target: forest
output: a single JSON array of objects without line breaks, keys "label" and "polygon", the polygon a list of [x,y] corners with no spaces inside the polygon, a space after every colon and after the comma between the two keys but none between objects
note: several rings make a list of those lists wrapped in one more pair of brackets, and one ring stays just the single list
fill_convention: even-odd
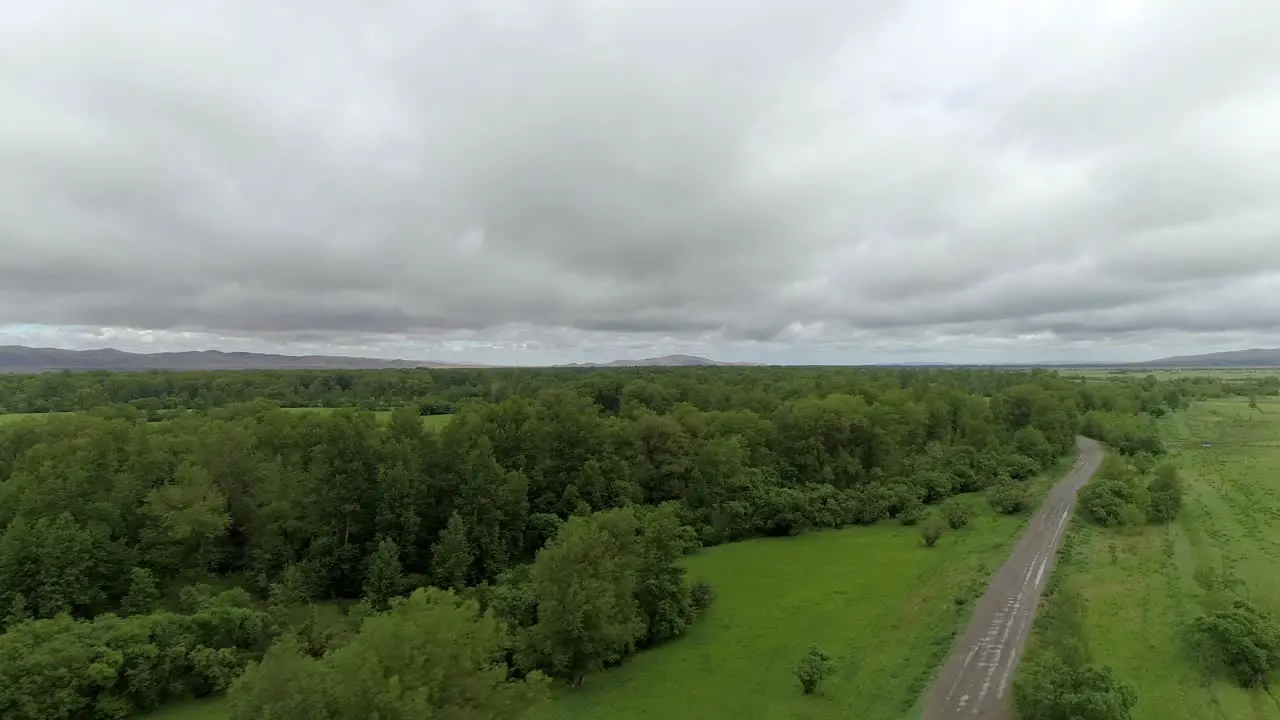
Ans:
[{"label": "forest", "polygon": [[[0,424],[0,715],[7,718],[124,718],[181,699],[228,692],[235,718],[517,717],[556,683],[570,687],[646,648],[678,638],[715,599],[715,588],[685,574],[679,559],[703,547],[760,536],[782,536],[911,516],[958,493],[1016,487],[1072,450],[1076,433],[1091,435],[1130,455],[1162,453],[1153,419],[1202,395],[1241,389],[1153,377],[1086,380],[1043,371],[799,368],[700,368],[613,370],[444,370],[205,373],[62,373],[0,377],[0,408],[9,413],[60,413]],[[440,429],[424,426],[422,415],[453,415]],[[280,407],[336,408],[333,412],[292,413]]]}]

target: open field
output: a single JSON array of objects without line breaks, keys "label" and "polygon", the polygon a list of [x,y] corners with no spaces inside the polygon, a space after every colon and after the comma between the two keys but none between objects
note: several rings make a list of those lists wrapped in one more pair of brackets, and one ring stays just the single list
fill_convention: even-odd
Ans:
[{"label": "open field", "polygon": [[[442,427],[448,423],[451,419],[453,415],[430,415],[426,416],[422,416],[422,421],[425,427],[429,429],[437,429]],[[332,413],[336,408],[282,408],[287,411],[298,413]],[[389,422],[393,411],[387,411],[374,411],[374,414],[380,422]]]},{"label": "open field", "polygon": [[74,414],[72,413],[59,413],[18,413],[0,414],[0,424],[23,421],[24,420],[44,418]]},{"label": "open field", "polygon": [[1225,679],[1207,683],[1182,646],[1181,628],[1200,613],[1201,590],[1195,579],[1197,571],[1225,568],[1242,583],[1238,590],[1265,608],[1280,609],[1280,402],[1259,400],[1259,410],[1251,410],[1244,399],[1198,402],[1191,409],[1162,418],[1165,441],[1175,455],[1187,485],[1186,505],[1181,518],[1171,525],[1129,531],[1100,529],[1078,521],[1073,532],[1073,551],[1062,566],[1063,579],[1086,597],[1088,644],[1093,661],[1111,665],[1120,677],[1136,685],[1139,700],[1132,716],[1137,720],[1258,720],[1280,718],[1280,705],[1263,691],[1246,692]]},{"label": "open field", "polygon": [[[917,715],[912,711],[992,574],[1004,560],[1028,518],[997,516],[986,511],[966,529],[948,533],[932,551],[921,546],[917,529],[891,523],[784,538],[754,540],[711,548],[687,561],[691,576],[708,580],[717,590],[717,600],[706,618],[681,639],[640,654],[621,667],[590,677],[579,690],[561,690],[552,703],[531,716],[537,720],[657,720],[680,717],[787,718],[847,718],[896,720]],[[791,670],[809,642],[817,642],[837,659],[838,669],[818,696],[804,697]],[[1070,463],[1037,481],[1038,498]]]},{"label": "open field", "polygon": [[[0,424],[15,422],[31,419],[49,418],[49,417],[70,415],[75,413],[58,412],[60,413],[22,413],[0,414]],[[453,415],[431,415],[422,417],[423,426],[429,429],[439,429],[448,423]],[[333,412],[334,408],[283,408],[290,412]],[[375,415],[380,422],[388,422],[393,411],[374,411]]]},{"label": "open field", "polygon": [[[915,705],[994,572],[1025,525],[1029,516],[997,516],[976,497],[970,499],[981,511],[967,528],[946,534],[935,549],[921,547],[918,529],[887,522],[874,526],[808,533],[792,538],[756,539],[707,549],[685,561],[691,577],[710,581],[718,595],[712,609],[686,636],[630,658],[625,665],[589,677],[582,689],[559,689],[553,702],[530,715],[532,720],[625,720],[701,717],[897,720],[916,717]],[[791,671],[807,644],[817,642],[838,659],[839,667],[819,695],[804,697]],[[172,706],[146,720],[226,720],[225,704],[217,701]],[[1034,484],[1038,499],[1072,462],[1067,460]]]},{"label": "open field", "polygon": [[1161,380],[1167,380],[1190,377],[1211,377],[1223,380],[1254,380],[1270,376],[1280,376],[1280,367],[1259,367],[1255,368],[1237,367],[1206,367],[1148,368],[1144,367],[1132,368],[1082,367],[1078,368],[1064,367],[1052,368],[1063,376],[1081,376],[1092,379],[1097,378],[1133,377],[1138,378],[1152,375]]}]

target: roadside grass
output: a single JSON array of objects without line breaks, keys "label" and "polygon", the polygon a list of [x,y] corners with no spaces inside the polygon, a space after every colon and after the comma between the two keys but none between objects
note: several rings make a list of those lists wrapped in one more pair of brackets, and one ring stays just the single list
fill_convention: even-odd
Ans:
[{"label": "roadside grass", "polygon": [[[864,720],[898,720],[909,717],[993,574],[1001,565],[1032,513],[1003,517],[992,512],[980,495],[967,497],[977,511],[968,527],[945,534],[934,549],[922,547],[918,528],[887,521],[871,526],[812,532],[789,538],[763,538],[708,548],[684,560],[691,579],[710,581],[717,593],[712,609],[685,636],[632,657],[622,666],[592,675],[576,690],[558,686],[551,702],[529,713],[530,720],[667,720],[671,718],[707,718],[819,720],[854,717]],[[839,666],[817,695],[804,697],[791,671],[807,645],[815,641],[834,656]],[[224,699],[173,705],[144,720],[227,720]],[[1076,459],[1071,456],[1030,483],[1036,504]]]},{"label": "roadside grass", "polygon": [[1092,662],[1113,666],[1117,676],[1133,684],[1139,699],[1132,716],[1136,720],[1280,720],[1280,706],[1264,690],[1244,691],[1225,679],[1207,679],[1184,646],[1184,629],[1201,611],[1202,591],[1196,580],[1197,571],[1227,572],[1241,583],[1237,590],[1263,607],[1280,610],[1280,401],[1259,399],[1259,410],[1251,410],[1244,398],[1198,402],[1189,409],[1161,418],[1162,435],[1186,483],[1185,508],[1177,521],[1168,525],[1121,530],[1103,529],[1078,520],[1073,529],[1075,552],[1058,567],[1064,581],[1084,596],[1086,603],[1086,635]]}]

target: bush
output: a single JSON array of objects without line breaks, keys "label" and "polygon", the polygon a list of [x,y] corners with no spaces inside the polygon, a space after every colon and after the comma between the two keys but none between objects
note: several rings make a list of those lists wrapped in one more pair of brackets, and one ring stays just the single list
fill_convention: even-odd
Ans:
[{"label": "bush", "polygon": [[1003,482],[989,488],[987,492],[987,500],[995,511],[1004,514],[1015,514],[1021,512],[1029,506],[1029,499],[1024,486],[1011,482]]},{"label": "bush", "polygon": [[1228,608],[1199,617],[1194,621],[1192,629],[1194,644],[1206,669],[1226,668],[1241,686],[1247,688],[1265,685],[1267,673],[1280,666],[1280,627],[1272,617],[1264,613],[1247,601],[1237,597]]},{"label": "bush", "polygon": [[1018,716],[1024,720],[1057,720],[1061,718],[1076,718],[1092,720],[1129,720],[1137,698],[1133,687],[1115,677],[1110,667],[1089,664],[1073,667],[1054,654],[1046,652],[1036,656],[1027,663],[1014,684],[1014,697]]},{"label": "bush", "polygon": [[913,526],[920,522],[924,517],[926,513],[926,507],[919,501],[911,501],[901,511],[898,519],[903,526]]},{"label": "bush", "polygon": [[834,664],[830,656],[820,647],[816,644],[811,644],[800,660],[794,672],[801,684],[803,692],[807,695],[816,692],[825,678],[832,674],[834,670]]},{"label": "bush", "polygon": [[942,505],[941,511],[948,525],[951,529],[956,530],[965,527],[970,521],[972,514],[972,507],[967,503],[956,498],[952,498]]},{"label": "bush", "polygon": [[934,547],[946,530],[946,523],[942,518],[935,514],[931,514],[920,524],[920,531],[921,537],[926,547]]},{"label": "bush", "polygon": [[714,589],[709,583],[700,581],[692,585],[690,592],[690,600],[692,608],[699,614],[703,613],[714,603],[715,597]]},{"label": "bush", "polygon": [[1148,485],[1149,504],[1147,514],[1149,519],[1153,522],[1169,522],[1176,518],[1182,507],[1183,501],[1183,489],[1181,480],[1178,475],[1176,468],[1170,465],[1164,465],[1157,469],[1156,476]]}]

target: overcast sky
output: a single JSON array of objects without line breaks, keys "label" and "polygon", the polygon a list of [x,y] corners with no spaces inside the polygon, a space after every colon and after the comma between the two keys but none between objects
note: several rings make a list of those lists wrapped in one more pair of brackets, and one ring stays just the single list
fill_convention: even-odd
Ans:
[{"label": "overcast sky", "polygon": [[805,0],[375,0],[359,3],[330,0],[45,0],[0,3],[0,344],[163,350],[217,348],[539,364],[689,352],[723,359],[793,362],[1119,360],[1280,344],[1280,5],[1272,0],[963,0],[900,2]]}]

